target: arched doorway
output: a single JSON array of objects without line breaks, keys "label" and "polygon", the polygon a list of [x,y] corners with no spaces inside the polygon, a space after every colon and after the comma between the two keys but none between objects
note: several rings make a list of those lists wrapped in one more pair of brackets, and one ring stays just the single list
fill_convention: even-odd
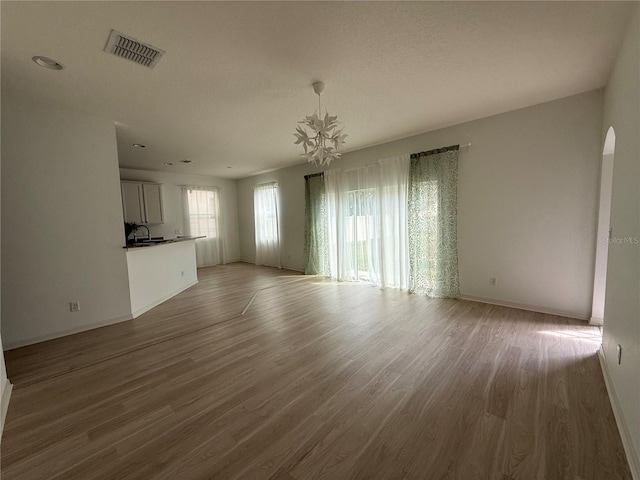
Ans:
[{"label": "arched doorway", "polygon": [[601,170],[600,193],[598,222],[594,279],[592,314],[589,323],[593,325],[603,325],[605,300],[608,252],[610,233],[610,224],[612,189],[615,148],[615,133],[614,128],[610,127],[607,132],[603,149]]}]

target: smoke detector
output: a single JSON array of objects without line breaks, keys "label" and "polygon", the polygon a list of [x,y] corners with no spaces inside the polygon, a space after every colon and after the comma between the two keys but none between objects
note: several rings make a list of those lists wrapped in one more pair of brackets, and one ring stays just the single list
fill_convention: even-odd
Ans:
[{"label": "smoke detector", "polygon": [[152,69],[164,55],[165,51],[146,43],[140,41],[132,37],[113,30],[112,29],[109,38],[105,47],[104,51],[139,64]]}]

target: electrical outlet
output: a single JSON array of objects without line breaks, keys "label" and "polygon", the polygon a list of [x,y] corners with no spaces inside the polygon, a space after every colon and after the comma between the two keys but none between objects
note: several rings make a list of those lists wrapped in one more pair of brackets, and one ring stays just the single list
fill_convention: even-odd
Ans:
[{"label": "electrical outlet", "polygon": [[79,301],[73,301],[69,303],[71,313],[72,312],[76,312],[80,311],[80,305]]},{"label": "electrical outlet", "polygon": [[174,233],[177,235],[181,234],[180,233],[180,230],[176,229],[175,231],[174,229]]},{"label": "electrical outlet", "polygon": [[497,285],[497,279],[494,277],[490,277],[489,281],[490,285],[495,286]]},{"label": "electrical outlet", "polygon": [[618,344],[617,347],[617,361],[619,365],[621,364],[622,354],[622,348],[620,344]]}]

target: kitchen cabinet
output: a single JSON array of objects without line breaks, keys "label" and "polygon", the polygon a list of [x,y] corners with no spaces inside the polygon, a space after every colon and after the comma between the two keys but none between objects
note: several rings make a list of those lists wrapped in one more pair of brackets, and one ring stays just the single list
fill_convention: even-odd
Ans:
[{"label": "kitchen cabinet", "polygon": [[142,189],[146,223],[151,224],[160,224],[164,223],[163,210],[162,195],[161,184],[142,183]]},{"label": "kitchen cabinet", "polygon": [[130,181],[122,180],[121,187],[123,210],[125,222],[131,222],[139,224],[160,224],[164,223],[163,205],[162,198],[162,185],[154,183]]}]

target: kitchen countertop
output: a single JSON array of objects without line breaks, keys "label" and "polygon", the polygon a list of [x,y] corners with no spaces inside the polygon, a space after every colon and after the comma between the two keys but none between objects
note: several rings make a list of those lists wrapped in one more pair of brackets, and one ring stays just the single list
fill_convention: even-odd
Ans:
[{"label": "kitchen countertop", "polygon": [[182,236],[171,239],[167,239],[147,240],[138,242],[134,244],[130,244],[123,247],[123,248],[128,249],[135,249],[166,245],[167,244],[176,243],[193,240],[201,238],[205,238],[205,236]]}]

